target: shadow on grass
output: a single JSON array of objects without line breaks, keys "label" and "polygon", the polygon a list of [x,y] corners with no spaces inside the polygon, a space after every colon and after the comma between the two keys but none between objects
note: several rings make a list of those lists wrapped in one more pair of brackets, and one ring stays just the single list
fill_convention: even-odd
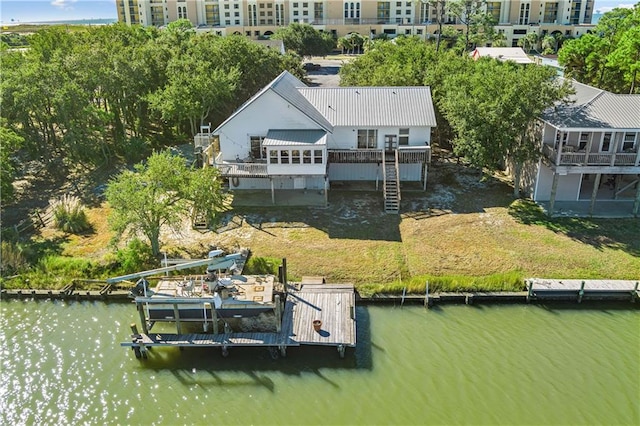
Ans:
[{"label": "shadow on grass", "polygon": [[542,226],[556,233],[563,234],[575,240],[592,246],[600,250],[607,248],[621,250],[637,257],[640,256],[640,228],[638,219],[604,219],[582,218],[551,218],[544,214],[541,208],[531,200],[516,200],[510,205],[508,210],[509,214],[522,224],[529,225]]}]

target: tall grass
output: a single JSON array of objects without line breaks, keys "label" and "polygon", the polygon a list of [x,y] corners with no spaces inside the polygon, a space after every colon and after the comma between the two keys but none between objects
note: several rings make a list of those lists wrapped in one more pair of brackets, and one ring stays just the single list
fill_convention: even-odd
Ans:
[{"label": "tall grass", "polygon": [[54,220],[56,228],[68,233],[77,234],[88,231],[92,228],[88,220],[84,208],[79,198],[66,194],[53,203],[53,208]]}]

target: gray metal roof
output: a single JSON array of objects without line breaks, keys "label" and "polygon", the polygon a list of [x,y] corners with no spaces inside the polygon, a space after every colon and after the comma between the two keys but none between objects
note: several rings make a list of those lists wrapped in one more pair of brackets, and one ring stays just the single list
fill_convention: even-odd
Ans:
[{"label": "gray metal roof", "polygon": [[306,87],[297,89],[333,126],[376,127],[385,127],[436,126],[436,120],[429,87],[318,87],[312,88]]},{"label": "gray metal roof", "polygon": [[269,130],[263,142],[263,146],[307,146],[311,145],[322,146],[326,145],[326,132],[321,130],[309,130],[305,129],[297,130]]},{"label": "gray metal roof", "polygon": [[298,87],[305,87],[307,86],[287,71],[284,71],[266,86],[244,103],[232,114],[217,127],[212,133],[217,135],[224,126],[248,106],[267,91],[272,90],[288,102],[294,106],[318,124],[322,128],[329,131],[333,130],[331,125],[298,91]]},{"label": "gray metal roof", "polygon": [[640,95],[629,95],[615,94],[577,82],[571,81],[576,93],[569,98],[571,103],[558,105],[547,110],[543,115],[543,119],[558,128],[628,129],[640,129]]}]

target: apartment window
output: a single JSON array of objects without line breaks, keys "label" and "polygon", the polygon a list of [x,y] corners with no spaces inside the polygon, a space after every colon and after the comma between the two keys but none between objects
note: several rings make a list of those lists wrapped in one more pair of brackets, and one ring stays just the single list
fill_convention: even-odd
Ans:
[{"label": "apartment window", "polygon": [[205,8],[205,18],[207,25],[220,25],[220,20],[219,7],[216,3],[216,5],[206,5]]},{"label": "apartment window", "polygon": [[520,5],[520,12],[519,19],[518,23],[521,25],[525,25],[529,24],[530,7],[530,3],[524,3]]},{"label": "apartment window", "polygon": [[257,9],[255,4],[253,5],[248,5],[248,26],[257,26]]},{"label": "apartment window", "polygon": [[409,128],[400,128],[399,131],[399,145],[401,146],[405,146],[409,145]]},{"label": "apartment window", "polygon": [[625,133],[624,136],[622,147],[622,151],[624,152],[628,152],[633,151],[635,145],[636,137],[636,133]]},{"label": "apartment window", "polygon": [[278,152],[277,150],[270,150],[269,153],[269,163],[272,164],[277,164],[279,163]]},{"label": "apartment window", "polygon": [[607,132],[603,134],[601,145],[601,152],[609,152],[611,148],[612,133],[611,132]]},{"label": "apartment window", "polygon": [[491,16],[496,23],[500,22],[501,3],[499,2],[488,2],[486,6],[487,8],[487,14]]},{"label": "apartment window", "polygon": [[420,22],[425,23],[429,21],[430,19],[430,4],[421,2],[420,5]]},{"label": "apartment window", "polygon": [[558,4],[557,2],[555,3],[545,3],[544,6],[544,10],[543,23],[557,23],[558,15]]},{"label": "apartment window", "polygon": [[379,23],[382,22],[388,22],[390,19],[390,2],[378,2],[377,5],[377,16]]},{"label": "apartment window", "polygon": [[314,164],[322,164],[323,162],[323,151],[321,150],[314,150]]},{"label": "apartment window", "polygon": [[323,9],[323,3],[319,2],[315,2],[314,5],[314,20],[318,21],[322,20],[324,16]]},{"label": "apartment window", "polygon": [[360,129],[357,133],[357,145],[358,149],[375,149],[377,146],[377,130],[373,129]]},{"label": "apartment window", "polygon": [[252,158],[257,159],[261,159],[265,158],[266,153],[264,151],[262,145],[264,138],[263,136],[250,136],[250,144],[251,154]]},{"label": "apartment window", "polygon": [[187,7],[185,6],[178,6],[178,19],[187,19]]}]

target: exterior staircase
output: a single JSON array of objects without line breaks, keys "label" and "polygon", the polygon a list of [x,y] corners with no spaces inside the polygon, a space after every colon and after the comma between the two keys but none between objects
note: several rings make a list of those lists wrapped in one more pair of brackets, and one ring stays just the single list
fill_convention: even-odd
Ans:
[{"label": "exterior staircase", "polygon": [[401,197],[400,190],[398,172],[398,161],[397,154],[394,150],[394,153],[386,153],[383,157],[383,184],[384,206],[385,212],[391,214],[399,214]]}]

